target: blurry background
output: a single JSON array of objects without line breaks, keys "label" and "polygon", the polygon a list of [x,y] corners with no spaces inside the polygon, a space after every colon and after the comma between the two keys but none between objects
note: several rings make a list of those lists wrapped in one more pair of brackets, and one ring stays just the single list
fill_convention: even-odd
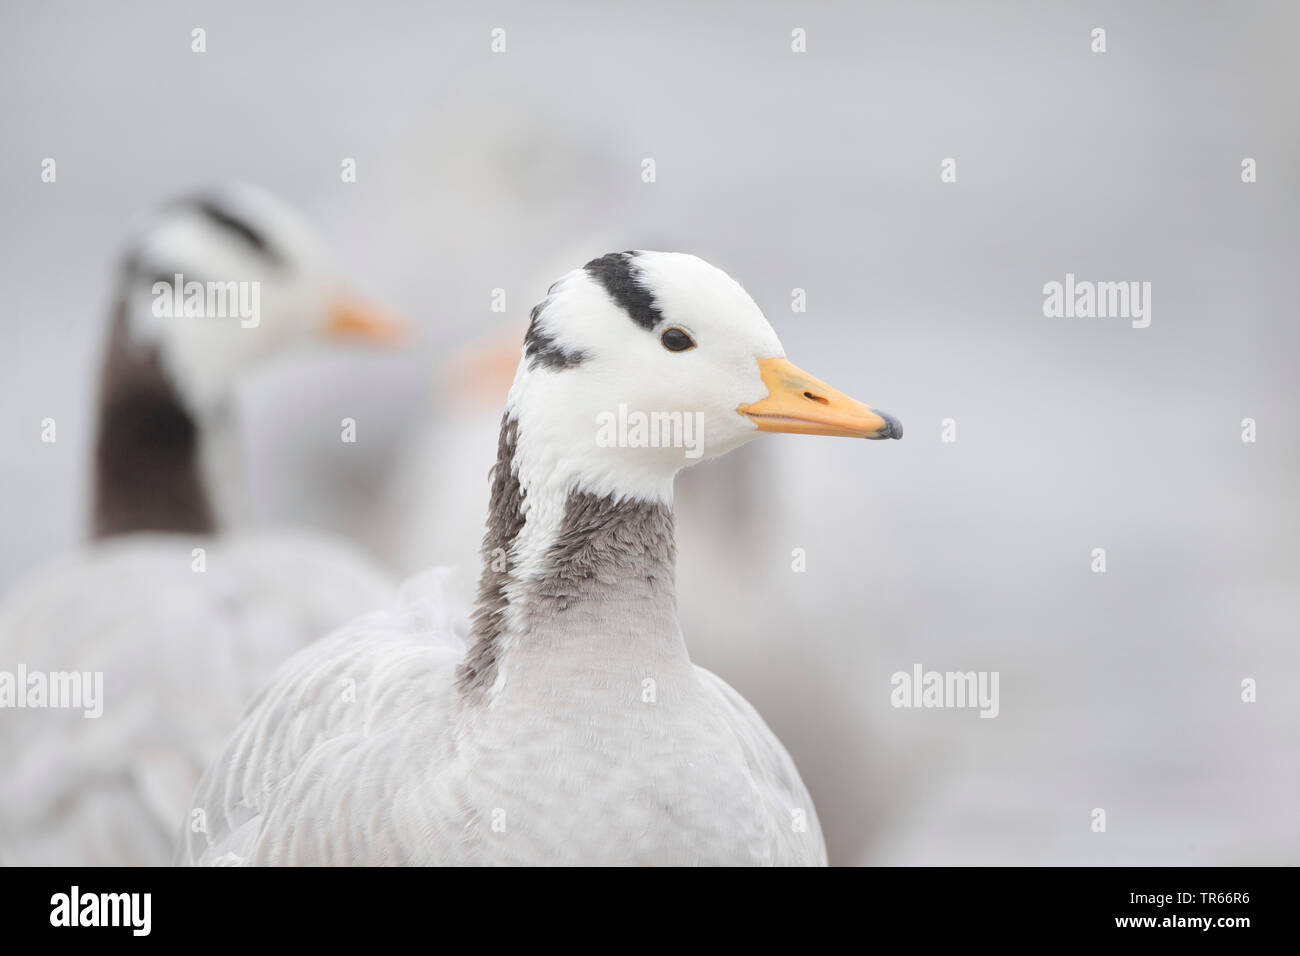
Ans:
[{"label": "blurry background", "polygon": [[[156,202],[232,177],[265,185],[306,211],[364,290],[418,319],[421,341],[405,355],[298,354],[249,380],[240,399],[259,512],[268,522],[313,524],[353,536],[403,573],[429,562],[461,562],[476,546],[501,402],[465,409],[437,397],[434,371],[458,346],[522,324],[552,278],[606,251],[645,246],[695,252],[734,274],[765,310],[797,364],[901,418],[907,438],[887,445],[773,437],[683,476],[678,488],[681,618],[693,656],[744,692],[787,745],[813,793],[835,863],[1295,863],[1300,861],[1300,606],[1297,258],[1300,253],[1300,9],[1291,3],[661,4],[129,4],[8,2],[0,31],[0,591],[83,537],[96,365],[121,241]],[[890,674],[912,668],[1000,671],[1001,714],[891,708]],[[1152,326],[1137,331],[1124,319],[1044,319],[1042,285],[1077,277],[1152,282]],[[338,442],[341,417],[358,419],[358,444]],[[1090,572],[1092,548],[1107,548],[1108,573]],[[1242,417],[1258,421],[1258,443],[1240,441]],[[57,184],[40,182],[42,158],[57,159]],[[1107,833],[1089,832],[1092,808],[1107,810]],[[958,182],[939,182],[943,158],[957,159]],[[358,182],[340,182],[342,158],[357,159]],[[39,442],[44,417],[57,420],[58,443]],[[1258,160],[1258,183],[1240,182],[1245,156]],[[1092,28],[1106,28],[1108,52],[1090,52]],[[190,52],[192,28],[207,30],[207,53]],[[1258,703],[1239,701],[1245,677],[1258,681]],[[494,27],[506,29],[507,53],[489,52]],[[508,313],[491,312],[492,289],[506,289]],[[793,28],[807,30],[807,53],[791,53]],[[957,442],[940,442],[942,419],[956,419]],[[791,572],[791,549],[806,550],[807,573]],[[807,313],[790,311],[793,288],[806,289]],[[657,182],[640,180],[645,157],[656,160]]]}]

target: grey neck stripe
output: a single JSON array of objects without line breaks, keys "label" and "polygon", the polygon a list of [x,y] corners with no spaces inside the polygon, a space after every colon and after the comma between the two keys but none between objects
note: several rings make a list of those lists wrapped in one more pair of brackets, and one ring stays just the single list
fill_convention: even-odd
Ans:
[{"label": "grey neck stripe", "polygon": [[511,579],[511,548],[525,521],[523,513],[524,494],[512,465],[517,443],[517,422],[507,412],[503,417],[499,435],[497,460],[492,470],[491,489],[486,529],[481,548],[483,562],[476,605],[471,621],[471,646],[458,672],[458,685],[463,692],[485,691],[495,681],[498,645],[504,626],[504,616],[509,603],[504,589]]},{"label": "grey neck stripe", "polygon": [[[598,627],[612,642],[644,625],[662,627],[665,621],[675,621],[675,546],[672,509],[666,503],[615,499],[584,492],[569,493],[560,527],[545,556],[541,573],[530,581],[521,599],[522,642],[551,642],[574,629]],[[468,652],[458,674],[458,687],[469,700],[477,702],[495,682],[501,661],[505,616],[509,603],[505,588],[513,579],[511,546],[523,526],[523,492],[509,468],[517,439],[516,423],[508,418],[503,422],[483,550],[484,563]]]},{"label": "grey neck stripe", "polygon": [[101,379],[97,433],[94,455],[93,532],[95,538],[138,531],[212,533],[215,524],[209,499],[199,474],[199,428],[162,370],[157,348],[130,341],[125,302],[120,302],[113,319]]},{"label": "grey neck stripe", "polygon": [[568,496],[559,533],[548,552],[544,572],[530,585],[526,620],[530,626],[563,626],[564,620],[577,609],[593,603],[618,604],[630,597],[668,600],[675,614],[675,547],[672,507],[659,501],[621,500],[585,492],[573,492]]},{"label": "grey neck stripe", "polygon": [[651,294],[641,283],[635,271],[636,251],[611,253],[591,261],[584,268],[588,275],[600,283],[618,306],[623,309],[636,324],[647,330],[653,330],[663,317]]}]

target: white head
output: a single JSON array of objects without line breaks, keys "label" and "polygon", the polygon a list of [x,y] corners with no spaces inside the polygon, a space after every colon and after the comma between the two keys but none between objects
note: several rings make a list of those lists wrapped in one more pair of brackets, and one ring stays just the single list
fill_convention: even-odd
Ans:
[{"label": "white head", "polygon": [[201,415],[223,401],[234,379],[258,361],[298,343],[343,334],[390,342],[398,335],[401,323],[353,300],[343,288],[335,262],[308,224],[290,207],[264,191],[245,184],[229,184],[165,205],[132,243],[122,266],[121,287],[130,344],[156,350],[162,367],[189,411]]},{"label": "white head", "polygon": [[693,255],[641,251],[606,255],[559,279],[535,309],[508,404],[508,414],[517,420],[518,445],[515,460],[524,488],[542,482],[560,494],[576,489],[603,495],[670,501],[673,476],[684,466],[728,452],[764,431],[897,439],[903,433],[898,422],[842,394],[791,365],[774,331],[750,296],[727,274]]}]

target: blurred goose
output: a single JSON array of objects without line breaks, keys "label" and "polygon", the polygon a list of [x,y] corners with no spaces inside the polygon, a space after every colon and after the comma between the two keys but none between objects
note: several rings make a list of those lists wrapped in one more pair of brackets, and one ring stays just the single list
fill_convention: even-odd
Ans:
[{"label": "blurred goose", "polygon": [[[23,581],[0,604],[0,699],[8,673],[11,696],[0,715],[0,861],[7,864],[165,864],[173,850],[174,826],[202,772],[254,692],[286,657],[319,634],[388,599],[393,589],[386,573],[348,547],[320,534],[237,531],[249,518],[230,397],[239,374],[297,343],[333,336],[391,340],[398,324],[343,294],[333,265],[308,226],[283,204],[251,186],[229,186],[166,206],[134,242],[123,263],[104,356],[94,457],[93,543]],[[243,314],[167,315],[176,282],[228,283],[231,297],[245,294]],[[85,683],[78,709],[26,709],[32,681],[75,671]]]},{"label": "blurred goose", "polygon": [[[535,309],[501,425],[482,552],[484,561],[468,649],[428,612],[440,596],[429,592],[421,609],[362,618],[295,656],[276,674],[203,778],[184,828],[181,862],[210,864],[824,864],[825,847],[812,801],[785,749],[747,702],[721,679],[691,663],[676,616],[672,501],[674,476],[685,465],[724,454],[765,431],[875,438],[900,438],[898,422],[834,390],[791,364],[763,314],[737,282],[697,257],[672,253],[609,254],[562,278]],[[702,425],[702,445],[690,444],[683,424],[681,448],[600,432],[612,416],[665,412]]]}]

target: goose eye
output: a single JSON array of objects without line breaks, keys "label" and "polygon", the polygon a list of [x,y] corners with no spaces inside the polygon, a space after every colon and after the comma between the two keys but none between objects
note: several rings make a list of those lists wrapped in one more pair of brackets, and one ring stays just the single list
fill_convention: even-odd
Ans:
[{"label": "goose eye", "polygon": [[679,328],[672,327],[665,330],[661,337],[662,344],[670,351],[681,352],[694,348],[696,344],[689,334]]}]

